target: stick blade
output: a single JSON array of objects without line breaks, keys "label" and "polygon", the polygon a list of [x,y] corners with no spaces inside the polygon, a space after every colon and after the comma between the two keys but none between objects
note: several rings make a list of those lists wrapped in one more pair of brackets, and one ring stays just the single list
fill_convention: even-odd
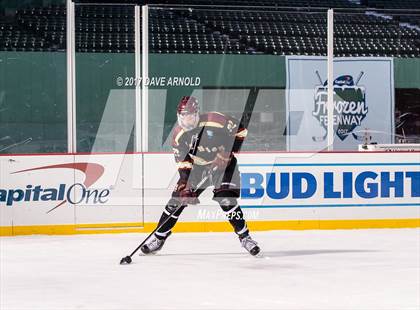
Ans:
[{"label": "stick blade", "polygon": [[123,257],[120,261],[120,265],[129,264],[133,261],[132,260],[130,256],[125,256],[127,257]]}]

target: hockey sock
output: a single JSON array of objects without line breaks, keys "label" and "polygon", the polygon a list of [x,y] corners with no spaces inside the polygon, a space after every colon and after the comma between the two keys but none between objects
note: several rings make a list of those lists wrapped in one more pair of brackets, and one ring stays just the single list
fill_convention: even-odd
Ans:
[{"label": "hockey sock", "polygon": [[[179,216],[182,213],[183,209],[187,206],[181,206],[176,213],[172,215],[170,219],[155,233],[158,239],[165,239],[169,235],[171,230],[175,225],[177,221]],[[177,205],[173,205],[167,204],[165,208],[164,212],[163,212],[159,221],[158,226],[165,221],[174,210],[174,209],[178,207]]]},{"label": "hockey sock", "polygon": [[[226,200],[229,200],[227,199],[223,199],[220,203],[220,205],[230,223],[234,229],[237,234],[241,237],[243,237],[249,234],[249,231],[247,227],[246,222],[243,216],[243,213],[239,205],[230,203],[229,205]],[[232,202],[234,201],[230,201],[228,202]]]}]

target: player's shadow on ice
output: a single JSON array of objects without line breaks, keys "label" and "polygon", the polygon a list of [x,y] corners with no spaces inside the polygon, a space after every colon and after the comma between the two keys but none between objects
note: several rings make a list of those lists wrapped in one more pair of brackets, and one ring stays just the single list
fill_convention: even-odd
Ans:
[{"label": "player's shadow on ice", "polygon": [[352,253],[367,253],[376,252],[378,251],[370,250],[358,250],[354,249],[344,250],[335,250],[321,249],[319,250],[306,250],[284,251],[270,251],[264,252],[264,255],[268,257],[275,257],[296,256],[313,255],[326,254],[331,254]]},{"label": "player's shadow on ice", "polygon": [[[379,252],[374,250],[359,250],[355,249],[343,250],[335,250],[321,249],[319,250],[306,250],[284,251],[266,251],[262,252],[262,256],[271,258],[275,257],[298,256],[310,255],[331,254],[354,253],[366,253]],[[224,255],[231,256],[242,256],[247,253],[233,252],[226,253],[220,252],[215,252],[211,253],[167,253],[163,254],[162,252],[159,256],[219,256]]]}]

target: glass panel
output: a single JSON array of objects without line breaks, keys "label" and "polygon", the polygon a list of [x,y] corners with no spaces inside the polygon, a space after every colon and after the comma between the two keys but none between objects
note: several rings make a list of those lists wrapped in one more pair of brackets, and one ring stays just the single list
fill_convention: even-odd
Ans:
[{"label": "glass panel", "polygon": [[76,34],[76,118],[77,152],[133,152],[134,134],[135,108],[134,80],[135,70],[134,37],[134,6],[128,5],[85,5],[79,2],[76,6],[75,28]]},{"label": "glass panel", "polygon": [[322,151],[327,150],[327,129],[326,116],[327,112],[324,108],[321,113],[317,110],[321,106],[326,107],[326,90],[321,87],[327,76],[327,9],[312,9],[303,13],[291,12],[284,17],[285,29],[282,34],[285,38],[283,44],[286,56],[286,94],[285,98],[286,106],[286,115],[287,151]]},{"label": "glass panel", "polygon": [[3,1],[0,5],[0,153],[52,153],[67,152],[66,66],[65,0],[51,1]]},{"label": "glass panel", "polygon": [[407,10],[394,9],[385,4],[381,10],[369,11],[358,11],[334,12],[334,31],[335,35],[334,50],[336,57],[334,61],[335,119],[335,132],[336,136],[334,148],[338,150],[356,150],[360,144],[420,143],[420,73],[420,14],[414,10],[409,15]]},{"label": "glass panel", "polygon": [[[95,223],[120,223],[117,225],[134,227],[143,225],[142,187],[142,157],[128,154],[134,151],[136,111],[135,98],[135,10],[134,5],[116,4],[120,1],[97,1],[93,4],[89,4],[85,1],[78,1],[75,6],[76,70],[76,133],[78,153],[89,153],[81,158],[105,168],[99,181],[88,188],[88,192],[94,196],[102,192],[107,196],[103,204],[104,208],[98,208],[98,203],[93,199],[86,199],[85,191],[75,193],[75,222],[87,227]],[[96,155],[98,153],[114,153],[106,156]],[[75,183],[80,175],[75,175]]]},{"label": "glass panel", "polygon": [[[149,11],[149,72],[151,85],[149,95],[149,151],[170,151],[172,133],[177,121],[176,108],[182,96],[193,96],[197,98],[200,106],[201,113],[218,112],[235,118],[248,129],[248,135],[242,146],[242,151],[266,151],[313,150],[325,148],[326,144],[312,145],[314,132],[311,127],[306,126],[305,119],[312,119],[314,91],[315,85],[319,84],[316,70],[308,72],[305,61],[295,61],[293,68],[288,67],[289,62],[301,58],[319,61],[322,70],[319,74],[326,76],[326,10],[302,13],[292,9],[283,10],[276,8],[242,10],[229,8],[184,8],[151,7]],[[324,133],[321,127],[320,134]]]}]

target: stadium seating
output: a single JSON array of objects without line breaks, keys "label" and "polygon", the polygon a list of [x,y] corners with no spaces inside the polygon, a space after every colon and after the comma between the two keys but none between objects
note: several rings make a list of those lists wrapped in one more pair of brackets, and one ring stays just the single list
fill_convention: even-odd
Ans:
[{"label": "stadium seating", "polygon": [[420,9],[420,1],[418,0],[404,0],[400,1],[380,0],[362,0],[362,3],[367,7],[381,9]]},{"label": "stadium seating", "polygon": [[[297,55],[326,55],[327,47],[327,18],[325,9],[308,9],[313,1],[305,0],[264,0],[259,3],[263,8],[243,10],[206,10],[198,7],[191,10],[174,10],[154,9],[150,10],[149,26],[149,48],[151,53],[205,53]],[[335,49],[335,56],[375,56],[420,57],[420,15],[410,14],[403,14],[399,11],[391,11],[386,14],[372,14],[369,6],[407,9],[407,2],[414,7],[420,4],[420,0],[396,1],[362,1],[362,6],[346,0],[316,0],[316,7],[339,7],[334,17]],[[134,10],[132,6],[124,5],[76,5],[76,51],[81,52],[101,52],[130,53],[134,52]],[[0,50],[13,51],[66,51],[66,6],[49,6],[47,7],[18,9],[13,19],[3,19],[0,23]],[[243,7],[248,2],[241,0],[214,1],[213,4],[235,5]],[[297,11],[291,8],[283,8],[291,3],[304,9]],[[364,9],[356,13],[347,9],[355,7]],[[194,0],[195,5],[204,4],[202,0]],[[279,9],[264,9],[268,5],[275,6]],[[191,1],[183,0],[176,3],[191,3]]]}]

